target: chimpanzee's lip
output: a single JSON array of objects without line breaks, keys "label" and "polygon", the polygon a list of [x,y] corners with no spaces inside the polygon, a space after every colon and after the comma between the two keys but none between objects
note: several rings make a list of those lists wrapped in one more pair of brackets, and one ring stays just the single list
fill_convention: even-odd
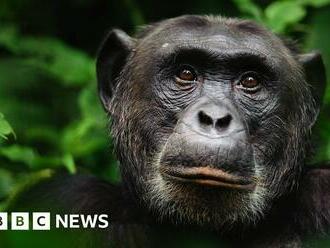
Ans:
[{"label": "chimpanzee's lip", "polygon": [[168,179],[181,182],[197,184],[204,186],[218,187],[222,187],[234,189],[247,190],[252,190],[255,188],[255,184],[253,181],[241,176],[230,174],[220,169],[209,167],[189,167],[191,168],[183,167],[161,167],[160,169],[161,175]]}]

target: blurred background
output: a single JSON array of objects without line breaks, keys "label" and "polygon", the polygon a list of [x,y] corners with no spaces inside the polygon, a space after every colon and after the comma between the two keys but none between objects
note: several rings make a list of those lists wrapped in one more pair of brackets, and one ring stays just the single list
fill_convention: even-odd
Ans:
[{"label": "blurred background", "polygon": [[[100,42],[109,29],[113,27],[120,28],[131,34],[141,25],[159,20],[184,14],[210,14],[253,19],[267,26],[276,33],[290,37],[298,42],[304,51],[321,50],[327,70],[327,75],[330,75],[330,0],[279,0],[275,1],[263,0],[234,0],[230,1],[208,0],[199,1],[195,0],[171,1],[133,0],[0,0],[0,212],[5,211],[10,202],[26,185],[42,178],[50,176],[53,171],[63,169],[75,174],[77,169],[94,174],[112,182],[120,181],[115,157],[112,152],[112,144],[106,129],[107,119],[97,98],[95,72],[95,55]],[[310,163],[330,159],[330,87],[327,87],[323,110],[315,131],[315,158]],[[11,243],[11,247],[20,247],[15,245]]]}]

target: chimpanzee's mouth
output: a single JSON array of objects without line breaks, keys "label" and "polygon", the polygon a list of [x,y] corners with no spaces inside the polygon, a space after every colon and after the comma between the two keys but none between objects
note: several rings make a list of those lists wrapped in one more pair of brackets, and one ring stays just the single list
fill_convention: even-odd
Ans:
[{"label": "chimpanzee's mouth", "polygon": [[252,191],[256,186],[253,181],[241,176],[230,174],[220,169],[213,168],[209,167],[189,167],[191,168],[183,167],[174,167],[176,168],[166,166],[160,168],[161,175],[166,178],[173,181],[180,181],[178,182],[197,184],[202,186],[217,187],[223,187],[227,188]]}]

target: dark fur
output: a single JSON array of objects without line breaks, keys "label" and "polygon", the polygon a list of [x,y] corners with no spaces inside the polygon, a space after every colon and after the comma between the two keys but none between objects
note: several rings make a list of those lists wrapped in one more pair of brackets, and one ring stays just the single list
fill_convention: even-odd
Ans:
[{"label": "dark fur", "polygon": [[[299,247],[306,234],[322,234],[328,232],[330,201],[330,171],[326,168],[308,168],[305,161],[311,157],[311,129],[315,122],[319,111],[325,84],[324,69],[321,58],[318,54],[303,56],[299,54],[298,50],[262,27],[250,21],[216,17],[184,16],[159,22],[145,27],[133,38],[118,30],[110,32],[100,50],[97,65],[100,96],[106,110],[111,118],[111,132],[114,140],[123,180],[122,186],[117,188],[90,178],[70,179],[62,184],[72,188],[56,198],[56,202],[63,202],[73,211],[109,212],[113,219],[109,240],[115,243],[115,247],[154,247],[160,244],[168,245],[163,237],[180,234],[197,233],[197,237],[211,236],[219,242],[224,241],[236,247]],[[246,143],[252,147],[258,163],[263,169],[263,175],[258,178],[268,193],[263,196],[264,206],[248,221],[239,215],[243,195],[215,191],[173,186],[173,201],[163,202],[152,195],[152,185],[150,181],[157,173],[155,166],[156,156],[170,138],[178,119],[178,114],[186,110],[191,103],[187,100],[179,102],[164,89],[166,82],[153,87],[154,82],[163,80],[157,66],[165,63],[159,51],[164,42],[175,44],[177,50],[205,48],[196,37],[210,37],[206,44],[213,44],[212,37],[216,34],[224,34],[223,48],[227,51],[243,51],[248,48],[252,53],[257,52],[267,60],[276,78],[277,85],[270,89],[264,104],[260,103],[236,103],[237,112],[244,120],[250,136]],[[183,143],[177,145],[181,150],[180,164],[184,159],[196,161],[214,161],[209,156],[203,157],[199,147],[195,153]],[[252,172],[242,166],[237,173],[248,174]],[[225,219],[232,211],[237,218]],[[48,186],[62,192],[58,184]],[[225,42],[238,42],[234,48]],[[228,159],[240,153],[233,150]],[[259,45],[259,51],[252,51],[255,44]],[[177,148],[168,148],[169,154]],[[196,199],[191,198],[191,194],[196,194]],[[210,45],[206,48],[211,51],[213,47]],[[190,96],[198,99],[198,94]],[[177,201],[180,196],[183,203]],[[215,197],[222,200],[222,205]]]}]

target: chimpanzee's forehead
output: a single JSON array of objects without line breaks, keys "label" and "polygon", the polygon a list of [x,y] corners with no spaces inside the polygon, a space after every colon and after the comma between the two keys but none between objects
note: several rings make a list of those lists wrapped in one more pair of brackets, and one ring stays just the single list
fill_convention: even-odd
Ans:
[{"label": "chimpanzee's forehead", "polygon": [[[214,50],[214,52],[225,53],[237,51],[249,51],[253,53],[258,53],[265,56],[269,56],[271,54],[281,55],[281,50],[285,54],[286,50],[281,41],[274,35],[262,27],[253,23],[243,24],[237,20],[228,22],[214,21],[208,20],[198,25],[192,25],[192,23],[180,22],[176,21],[164,26],[160,29],[156,28],[144,39],[142,46],[147,47],[166,54],[181,47],[194,47],[203,49]],[[277,53],[271,53],[274,49]]]},{"label": "chimpanzee's forehead", "polygon": [[190,30],[184,33],[174,34],[172,33],[167,35],[163,42],[159,44],[162,48],[175,49],[181,47],[193,47],[214,50],[214,52],[225,53],[229,50],[246,50],[257,51],[266,55],[269,54],[269,49],[273,49],[272,48],[269,43],[257,36],[252,36],[244,34],[233,34],[223,31],[216,33],[208,33],[204,30],[205,31],[194,30]]}]

